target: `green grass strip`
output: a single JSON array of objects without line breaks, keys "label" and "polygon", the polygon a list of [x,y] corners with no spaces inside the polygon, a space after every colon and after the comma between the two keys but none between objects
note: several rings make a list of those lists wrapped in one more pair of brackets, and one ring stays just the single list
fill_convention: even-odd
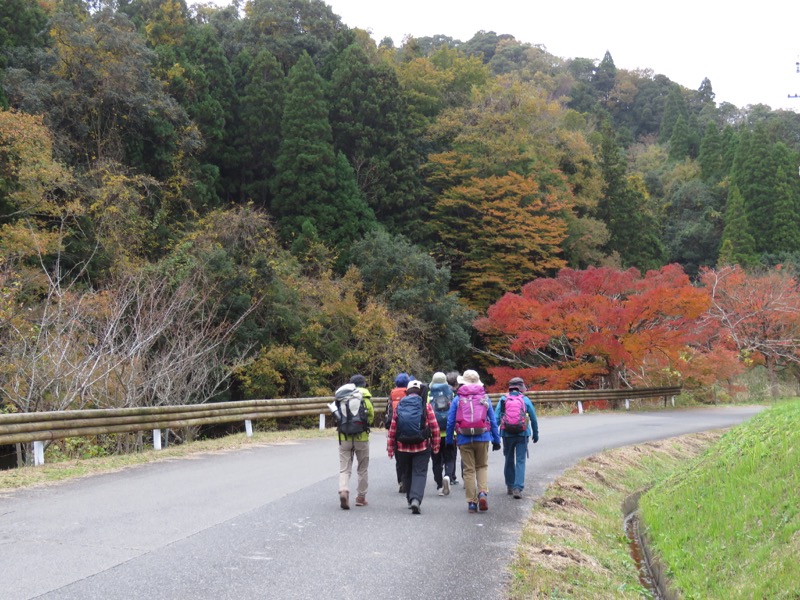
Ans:
[{"label": "green grass strip", "polygon": [[642,585],[623,526],[622,503],[629,495],[641,490],[666,477],[681,464],[699,455],[720,437],[720,432],[706,432],[610,450],[591,457],[570,468],[549,487],[542,498],[537,501],[523,529],[520,542],[510,568],[510,578],[504,596],[513,599],[617,599],[650,597],[648,590]]},{"label": "green grass strip", "polygon": [[686,599],[798,599],[800,594],[800,402],[796,400],[778,405],[726,433],[719,442],[702,455],[684,465],[671,476],[652,488],[640,501],[640,511],[651,544],[666,566],[674,587]]}]

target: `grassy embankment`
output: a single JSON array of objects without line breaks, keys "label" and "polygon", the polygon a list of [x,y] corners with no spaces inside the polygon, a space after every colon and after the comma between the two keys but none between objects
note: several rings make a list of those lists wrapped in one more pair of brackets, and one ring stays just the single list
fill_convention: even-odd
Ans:
[{"label": "grassy embankment", "polygon": [[777,407],[726,433],[708,432],[611,450],[582,461],[556,481],[537,502],[523,530],[506,595],[510,598],[587,599],[652,597],[642,584],[623,527],[622,502],[630,495],[660,481],[642,500],[647,527],[684,598],[722,599],[739,598],[800,598],[800,519],[798,515],[800,431],[800,401]]},{"label": "grassy embankment", "polygon": [[726,435],[699,460],[679,470],[641,497],[640,511],[653,547],[668,569],[673,586],[687,599],[798,599],[800,594],[800,400],[776,406]]}]

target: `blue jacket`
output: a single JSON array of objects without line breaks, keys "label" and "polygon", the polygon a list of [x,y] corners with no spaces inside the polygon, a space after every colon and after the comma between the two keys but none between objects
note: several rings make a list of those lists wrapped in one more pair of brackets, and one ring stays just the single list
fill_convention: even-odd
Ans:
[{"label": "blue jacket", "polygon": [[[488,414],[491,430],[479,435],[473,436],[458,434],[456,440],[457,445],[467,444],[473,442],[487,442],[500,443],[500,437],[497,422],[492,404],[487,396],[488,408]],[[459,399],[457,394],[451,404],[447,420],[447,428],[445,442],[452,445]]]},{"label": "blue jacket", "polygon": [[[524,436],[528,437],[533,436],[534,443],[538,442],[539,436],[537,419],[534,406],[528,397],[523,395],[526,413],[530,419],[529,426],[524,433],[518,434],[513,434],[507,433],[502,428],[500,430],[502,438],[511,437]],[[502,417],[505,411],[505,406],[504,402],[507,395],[503,395],[498,401],[496,409],[498,423],[502,423]],[[519,391],[513,389],[508,395],[522,395]]]}]

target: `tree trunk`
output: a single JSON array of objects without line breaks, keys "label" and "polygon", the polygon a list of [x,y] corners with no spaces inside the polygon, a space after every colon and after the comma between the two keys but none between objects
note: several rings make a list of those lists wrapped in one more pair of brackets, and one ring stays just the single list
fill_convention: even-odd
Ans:
[{"label": "tree trunk", "polygon": [[766,365],[768,376],[768,381],[770,389],[770,395],[773,400],[777,399],[778,395],[778,385],[776,367],[776,362],[774,357],[767,357],[766,361]]}]

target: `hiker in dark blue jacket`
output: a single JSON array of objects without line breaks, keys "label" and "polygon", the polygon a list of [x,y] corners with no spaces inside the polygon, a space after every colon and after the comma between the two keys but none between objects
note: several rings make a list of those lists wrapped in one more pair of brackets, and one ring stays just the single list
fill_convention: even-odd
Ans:
[{"label": "hiker in dark blue jacket", "polygon": [[503,442],[504,464],[504,476],[508,494],[517,499],[521,499],[524,488],[528,441],[532,437],[535,444],[539,438],[538,425],[534,405],[524,394],[526,387],[522,378],[514,377],[508,383],[508,395],[503,395],[498,401],[496,408],[497,417]]}]

